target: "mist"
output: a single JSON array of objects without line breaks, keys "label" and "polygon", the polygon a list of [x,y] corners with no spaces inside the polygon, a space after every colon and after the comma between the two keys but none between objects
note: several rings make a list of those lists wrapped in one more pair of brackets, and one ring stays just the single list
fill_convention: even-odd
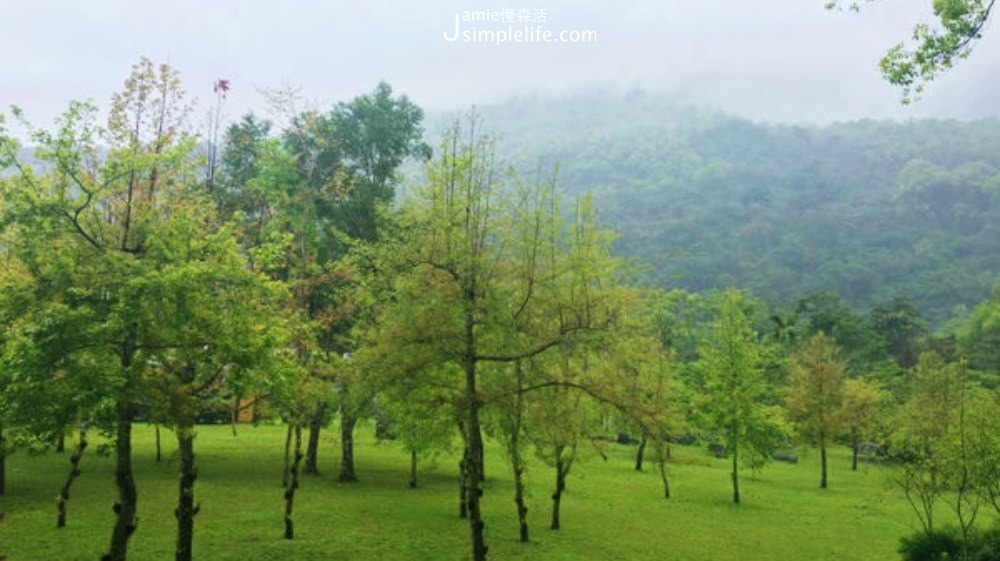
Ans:
[{"label": "mist", "polygon": [[[901,106],[899,92],[884,82],[877,61],[889,46],[908,38],[914,24],[931,20],[930,6],[908,0],[883,0],[858,13],[827,11],[822,0],[744,0],[583,2],[551,1],[472,5],[458,1],[398,2],[257,2],[173,0],[142,6],[123,0],[6,2],[0,30],[11,45],[0,60],[0,105],[18,104],[35,123],[46,123],[66,107],[71,95],[103,104],[119,86],[128,69],[141,55],[178,67],[191,96],[207,105],[216,78],[228,78],[233,85],[226,107],[230,118],[263,105],[262,89],[297,87],[307,103],[322,106],[358,95],[383,80],[429,110],[453,110],[527,96],[558,98],[583,92],[617,94],[638,90],[759,120],[820,123],[867,118],[982,118],[1000,114],[995,101],[1000,96],[998,36],[988,31],[973,55],[930,86],[918,104]],[[519,42],[494,43],[450,42],[444,38],[464,11],[541,10],[545,23],[481,23],[479,29],[534,28],[593,32],[594,41],[569,43]]]}]

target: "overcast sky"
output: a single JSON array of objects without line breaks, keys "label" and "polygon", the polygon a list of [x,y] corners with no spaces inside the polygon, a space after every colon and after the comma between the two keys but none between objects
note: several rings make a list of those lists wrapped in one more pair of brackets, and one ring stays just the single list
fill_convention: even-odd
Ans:
[{"label": "overcast sky", "polygon": [[[258,89],[294,85],[319,104],[345,100],[385,80],[419,104],[430,109],[457,109],[523,95],[560,96],[581,91],[624,92],[638,88],[758,119],[823,122],[870,117],[975,117],[1000,115],[1000,31],[994,23],[971,58],[934,83],[920,104],[906,109],[898,105],[899,93],[881,81],[876,61],[889,45],[908,36],[915,22],[931,21],[930,0],[881,0],[859,14],[826,12],[823,0],[481,0],[468,1],[310,0],[0,0],[0,106],[18,104],[36,123],[46,123],[72,99],[91,99],[104,106],[139,56],[169,62],[180,70],[187,89],[205,111],[216,78],[226,77],[233,83],[226,112],[232,116],[264,105]],[[518,9],[545,10],[545,30],[596,30],[596,43],[541,43],[477,44],[445,41],[444,33],[453,33],[456,12]],[[503,23],[478,23],[477,29],[507,29]]]}]

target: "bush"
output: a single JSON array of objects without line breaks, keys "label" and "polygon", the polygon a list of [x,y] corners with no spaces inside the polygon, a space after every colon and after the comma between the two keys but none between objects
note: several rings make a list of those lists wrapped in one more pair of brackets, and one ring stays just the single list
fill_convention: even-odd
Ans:
[{"label": "bush", "polygon": [[981,533],[978,537],[977,542],[977,553],[973,558],[977,561],[1000,561],[1000,528],[994,528]]},{"label": "bush", "polygon": [[903,561],[937,561],[961,559],[962,551],[961,539],[956,530],[952,529],[936,530],[930,533],[922,532],[903,538],[899,550]]},{"label": "bush", "polygon": [[961,536],[957,529],[949,528],[942,530],[937,530],[932,533],[920,532],[909,537],[903,538],[899,551],[904,561],[939,561],[943,560],[956,561],[1000,561],[1000,528],[995,528],[974,534],[970,537],[967,552],[964,556]]}]

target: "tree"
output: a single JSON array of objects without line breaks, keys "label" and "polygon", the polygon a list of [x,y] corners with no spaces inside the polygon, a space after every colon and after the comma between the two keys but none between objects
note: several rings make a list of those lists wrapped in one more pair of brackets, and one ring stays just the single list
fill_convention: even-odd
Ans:
[{"label": "tree", "polygon": [[196,433],[195,422],[204,408],[213,406],[237,390],[266,395],[284,381],[281,351],[288,347],[281,313],[286,287],[246,268],[231,227],[218,227],[213,205],[207,196],[188,192],[183,200],[170,201],[171,213],[151,230],[147,241],[148,257],[161,265],[142,279],[143,298],[136,310],[134,320],[149,327],[144,336],[151,343],[137,354],[137,359],[151,366],[148,388],[154,398],[147,408],[156,412],[153,417],[169,422],[178,440],[179,470],[177,561],[191,561],[193,554],[194,518],[199,509],[194,500],[196,473],[194,447]]},{"label": "tree", "polygon": [[881,336],[885,342],[888,352],[893,356],[900,367],[907,368],[915,365],[920,351],[920,338],[927,332],[927,328],[915,306],[908,300],[904,298],[896,298],[890,302],[876,306],[871,312],[869,320],[873,330]]},{"label": "tree", "polygon": [[[340,260],[358,243],[375,243],[384,224],[384,209],[393,201],[397,179],[397,168],[408,159],[427,159],[431,151],[423,141],[422,110],[404,96],[394,96],[391,87],[383,81],[373,92],[339,104],[327,114],[304,112],[294,118],[292,127],[284,133],[285,146],[292,157],[302,179],[300,188],[310,193],[314,200],[314,220],[320,225],[312,258],[321,266]],[[333,373],[332,382],[337,391],[341,431],[341,464],[338,480],[351,483],[357,480],[354,467],[353,432],[359,418],[370,406],[372,394],[364,392],[369,386],[349,376],[349,370],[341,369]],[[337,356],[357,351],[350,343],[349,332],[356,318],[341,315],[336,322],[328,322],[321,334],[324,353]],[[311,420],[305,471],[312,474],[317,471],[319,432],[329,416],[326,402],[321,402]]]},{"label": "tree", "polygon": [[721,303],[711,336],[703,343],[698,364],[703,380],[700,410],[705,429],[715,434],[723,442],[732,462],[731,477],[734,503],[740,503],[739,469],[742,464],[755,470],[760,469],[770,461],[771,455],[784,438],[784,428],[779,419],[777,408],[764,402],[768,390],[764,378],[765,350],[742,307],[746,304],[743,297],[737,290],[729,289],[721,294]]},{"label": "tree", "polygon": [[[418,359],[428,366],[448,364],[461,372],[461,429],[464,444],[463,461],[464,500],[469,519],[473,560],[483,561],[487,554],[482,513],[484,454],[481,410],[486,402],[482,377],[489,374],[488,364],[511,364],[543,355],[570,340],[601,331],[613,318],[613,292],[617,263],[610,255],[610,235],[596,227],[591,205],[580,203],[572,226],[565,226],[550,184],[521,182],[496,165],[492,139],[481,135],[475,118],[465,129],[456,126],[443,141],[440,160],[427,168],[426,181],[401,209],[399,238],[387,248],[387,260],[397,272],[391,303],[383,309],[378,321],[379,349],[404,365]],[[550,231],[539,227],[546,224],[556,225]]]},{"label": "tree", "polygon": [[142,278],[159,265],[147,256],[149,234],[165,211],[162,194],[187,187],[188,170],[184,164],[194,149],[194,139],[184,131],[187,109],[175,70],[142,58],[125,82],[124,92],[114,95],[102,141],[108,152],[102,160],[97,159],[95,108],[87,104],[74,104],[60,120],[56,132],[34,131],[33,140],[41,147],[35,156],[50,164],[52,172],[40,177],[18,162],[15,197],[23,220],[18,226],[27,231],[56,223],[59,242],[77,262],[69,270],[69,291],[80,296],[89,314],[79,345],[63,347],[63,355],[98,352],[104,365],[113,357],[117,365],[103,381],[102,395],[114,405],[115,469],[119,498],[115,506],[116,522],[105,559],[125,561],[128,539],[136,528],[137,495],[132,466],[131,430],[149,365],[136,360],[139,352],[156,343],[146,339],[147,326],[137,321],[136,310],[144,298]]},{"label": "tree", "polygon": [[850,372],[864,372],[870,363],[884,357],[886,352],[881,348],[882,343],[864,316],[853,311],[839,294],[828,291],[819,291],[810,293],[799,299],[795,308],[795,316],[802,332],[802,340],[821,332],[831,338],[844,354]]},{"label": "tree", "polygon": [[952,417],[964,388],[955,365],[949,365],[936,353],[926,352],[921,354],[915,366],[910,370],[905,388],[906,394],[904,402],[896,411],[891,446],[894,454],[905,459],[895,478],[926,532],[934,532],[934,508],[947,489],[943,474],[946,459],[941,452],[941,444],[948,433]]},{"label": "tree", "polygon": [[820,332],[804,343],[791,361],[786,400],[789,416],[797,425],[802,434],[816,443],[820,450],[821,462],[820,488],[826,489],[828,482],[827,459],[827,448],[842,426],[842,410],[844,398],[844,376],[845,366],[839,356],[839,350],[831,338]]},{"label": "tree", "polygon": [[568,476],[578,458],[579,446],[587,437],[586,432],[588,424],[587,405],[583,393],[575,390],[573,386],[588,386],[588,378],[596,376],[591,370],[591,362],[598,358],[590,355],[586,349],[576,349],[561,347],[558,353],[533,360],[534,366],[552,373],[542,377],[561,383],[538,390],[529,405],[527,435],[533,443],[539,458],[555,472],[555,482],[551,496],[552,504],[550,530],[561,529],[560,507]]},{"label": "tree", "polygon": [[935,508],[940,501],[946,501],[957,523],[964,555],[969,553],[973,530],[981,508],[988,502],[995,504],[996,476],[1000,471],[1000,440],[995,421],[1000,411],[996,396],[970,383],[965,366],[962,362],[947,363],[934,353],[926,352],[921,355],[908,380],[906,399],[899,409],[892,438],[892,447],[904,462],[895,478],[928,536],[935,531]]},{"label": "tree", "polygon": [[979,304],[972,312],[960,336],[961,345],[965,352],[971,367],[996,373],[1000,372],[1000,284],[996,284],[989,299]]},{"label": "tree", "polygon": [[857,468],[860,447],[862,443],[870,440],[879,422],[882,407],[885,400],[884,392],[876,383],[860,378],[853,378],[845,381],[843,389],[842,419],[850,440],[852,451],[852,470],[856,472]]},{"label": "tree", "polygon": [[[6,345],[4,362],[34,384],[45,383],[44,375],[72,381],[47,384],[55,388],[71,388],[72,402],[102,421],[101,428],[113,434],[116,485],[119,497],[114,507],[116,521],[105,560],[125,561],[130,537],[137,528],[137,492],[132,463],[132,423],[142,411],[172,424],[178,437],[181,453],[178,510],[177,560],[191,559],[194,513],[194,421],[205,401],[246,382],[261,364],[270,363],[283,345],[276,308],[284,289],[245,267],[233,227],[222,222],[193,165],[197,140],[186,131],[188,110],[176,70],[144,59],[134,66],[122,93],[115,95],[100,140],[107,151],[99,158],[95,106],[73,103],[52,132],[31,130],[37,158],[47,165],[39,175],[7,152],[4,156],[17,170],[5,195],[4,232],[11,253],[25,265],[41,289],[29,292],[35,300],[28,312],[18,316],[3,337],[17,344]],[[75,454],[70,476],[63,488],[61,510],[80,459]]]},{"label": "tree", "polygon": [[524,456],[523,443],[527,435],[527,402],[526,388],[535,381],[533,374],[537,374],[536,369],[524,367],[526,362],[530,365],[531,361],[516,361],[510,366],[502,365],[498,368],[513,368],[513,375],[497,376],[495,392],[501,396],[494,400],[495,406],[492,412],[496,418],[493,423],[496,428],[497,437],[504,446],[514,481],[514,500],[517,511],[520,542],[525,543],[531,541],[527,516],[528,512],[526,501],[526,480],[527,463]]},{"label": "tree", "polygon": [[[889,83],[902,89],[902,103],[907,104],[918,98],[927,84],[952,67],[956,61],[966,58],[971,54],[974,44],[981,38],[994,10],[997,0],[933,0],[931,4],[939,25],[935,28],[923,23],[913,29],[912,40],[916,43],[913,47],[902,43],[895,44],[880,61],[880,67],[884,77]],[[835,0],[827,3],[827,8],[849,7],[857,11],[864,4],[875,0],[848,2]]]}]

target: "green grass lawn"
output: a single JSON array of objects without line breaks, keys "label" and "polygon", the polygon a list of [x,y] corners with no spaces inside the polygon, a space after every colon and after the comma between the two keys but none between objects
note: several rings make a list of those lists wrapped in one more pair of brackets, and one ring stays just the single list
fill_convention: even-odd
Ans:
[{"label": "green grass lawn", "polygon": [[[830,490],[818,490],[818,453],[807,451],[799,464],[773,464],[755,477],[747,473],[742,487],[743,505],[732,505],[727,461],[710,458],[702,447],[675,447],[671,469],[673,498],[665,500],[652,463],[643,474],[632,470],[634,446],[607,444],[607,462],[591,451],[573,469],[563,500],[562,531],[547,530],[554,474],[541,463],[532,463],[528,476],[533,544],[519,544],[510,472],[497,447],[489,448],[484,512],[491,559],[554,560],[809,560],[866,561],[895,559],[899,537],[912,531],[915,521],[900,493],[889,484],[886,468],[866,467],[851,473],[847,449],[837,449],[831,460]],[[339,456],[335,429],[323,432],[319,476],[303,476],[295,507],[296,540],[282,540],[283,492],[280,482],[285,428],[278,426],[241,426],[235,439],[227,426],[201,426],[195,443],[199,475],[195,494],[202,507],[195,528],[195,557],[206,561],[306,560],[460,560],[468,558],[468,523],[458,517],[457,459],[447,455],[421,466],[420,489],[407,489],[408,457],[395,442],[375,443],[370,427],[359,426],[356,459],[360,483],[344,485],[335,481]],[[68,454],[14,455],[8,459],[8,492],[0,501],[6,520],[0,524],[0,553],[10,561],[95,560],[105,551],[113,521],[111,506],[115,497],[111,458],[95,455],[93,445],[82,461],[83,475],[76,481],[69,505],[68,528],[55,529],[55,497],[68,469]],[[136,426],[135,461],[139,494],[139,526],[130,543],[130,559],[160,561],[173,558],[177,481],[173,434],[164,430],[164,461],[155,463],[152,427]]]}]

